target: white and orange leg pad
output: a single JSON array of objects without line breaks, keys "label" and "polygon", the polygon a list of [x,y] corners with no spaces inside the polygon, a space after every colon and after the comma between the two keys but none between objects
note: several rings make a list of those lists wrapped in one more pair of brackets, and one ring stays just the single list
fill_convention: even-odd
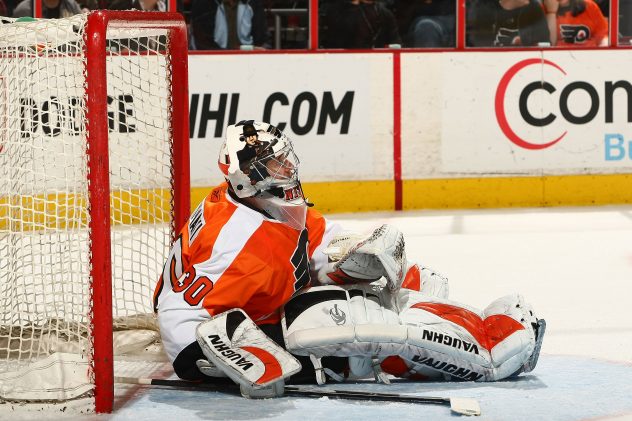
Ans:
[{"label": "white and orange leg pad", "polygon": [[419,292],[402,290],[399,296],[401,322],[408,326],[409,343],[416,346],[399,355],[399,369],[394,357],[382,362],[382,368],[389,373],[409,377],[418,374],[422,376],[439,377],[457,380],[493,381],[502,379],[521,372],[529,362],[536,346],[536,335],[535,330],[538,322],[529,305],[517,294],[509,295],[494,301],[482,312],[459,303],[436,297],[430,297]]},{"label": "white and orange leg pad", "polygon": [[369,375],[371,367],[380,381],[374,362],[380,361],[384,371],[397,376],[489,381],[498,380],[519,372],[528,361],[535,348],[535,333],[531,324],[537,321],[527,306],[518,295],[504,297],[494,302],[482,312],[440,297],[435,297],[416,291],[401,289],[395,298],[385,290],[379,291],[368,285],[314,287],[308,291],[295,297],[286,304],[282,323],[287,350],[297,355],[309,355],[313,360],[328,356],[350,357],[350,368],[355,376]]},{"label": "white and orange leg pad", "polygon": [[301,365],[293,356],[277,344],[258,328],[252,320],[240,309],[234,309],[220,314],[207,321],[200,323],[196,331],[196,338],[204,354],[213,365],[234,381],[240,385],[242,396],[250,398],[265,398],[282,396],[284,389],[284,379],[301,370]]},{"label": "white and orange leg pad", "polygon": [[[372,368],[379,370],[379,361],[373,361],[381,355],[391,355],[400,353],[405,343],[406,335],[406,327],[401,325],[394,301],[395,297],[385,289],[374,285],[358,284],[346,286],[329,286],[313,287],[303,293],[292,298],[285,306],[282,320],[282,324],[286,348],[295,355],[309,356],[314,364],[318,383],[322,384],[324,380],[323,368],[319,366],[320,358],[327,356],[351,357],[350,362],[351,374],[355,377],[370,373]],[[359,368],[363,371],[366,366],[368,373],[357,373],[354,369]],[[381,372],[374,372],[378,380],[383,381],[379,376]]]}]

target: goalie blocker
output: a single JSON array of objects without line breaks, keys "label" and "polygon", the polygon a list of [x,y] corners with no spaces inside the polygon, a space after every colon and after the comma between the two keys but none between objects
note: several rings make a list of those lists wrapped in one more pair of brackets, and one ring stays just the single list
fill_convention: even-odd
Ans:
[{"label": "goalie blocker", "polygon": [[319,359],[325,356],[344,356],[349,357],[351,374],[356,377],[367,377],[373,370],[377,380],[386,380],[381,370],[398,377],[417,379],[434,379],[480,381],[495,381],[533,369],[537,360],[544,330],[544,321],[538,321],[529,305],[517,294],[505,296],[495,301],[482,311],[477,310],[444,298],[404,289],[394,294],[376,286],[364,284],[344,287],[336,286],[315,287],[295,297],[286,304],[282,323],[287,350],[296,355],[310,356],[315,365],[318,383],[324,383],[323,370],[319,370]]}]

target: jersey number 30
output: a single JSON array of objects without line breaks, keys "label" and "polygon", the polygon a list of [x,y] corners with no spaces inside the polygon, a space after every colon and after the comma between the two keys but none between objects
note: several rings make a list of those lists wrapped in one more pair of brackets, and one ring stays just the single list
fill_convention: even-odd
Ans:
[{"label": "jersey number 30", "polygon": [[183,292],[183,298],[190,306],[197,306],[201,302],[205,295],[209,293],[213,288],[213,283],[207,276],[197,276],[194,266],[187,272],[183,273],[182,264],[182,239],[181,235],[173,245],[169,257],[163,271],[163,280],[169,279],[174,292],[178,293]]}]

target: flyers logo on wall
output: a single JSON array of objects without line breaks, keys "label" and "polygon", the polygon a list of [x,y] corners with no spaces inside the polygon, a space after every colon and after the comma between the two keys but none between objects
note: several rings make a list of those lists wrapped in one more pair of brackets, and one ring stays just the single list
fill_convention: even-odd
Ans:
[{"label": "flyers logo on wall", "polygon": [[540,58],[528,58],[511,65],[500,79],[496,88],[494,100],[494,112],[498,126],[507,141],[524,150],[535,151],[562,149],[592,156],[592,163],[598,155],[601,161],[606,163],[632,159],[632,141],[626,141],[632,134],[628,126],[632,119],[632,85],[627,79],[609,78],[608,67],[603,67],[601,73],[590,73],[576,74],[578,63],[560,65],[557,61]]}]

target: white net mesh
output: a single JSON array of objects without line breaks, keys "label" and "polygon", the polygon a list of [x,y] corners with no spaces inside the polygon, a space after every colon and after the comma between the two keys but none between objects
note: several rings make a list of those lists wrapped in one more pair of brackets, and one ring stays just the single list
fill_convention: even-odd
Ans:
[{"label": "white net mesh", "polygon": [[[6,18],[0,20],[0,398],[12,399],[30,387],[44,400],[58,395],[41,395],[41,386],[31,385],[20,373],[56,352],[77,352],[89,361],[92,354],[91,327],[91,247],[87,148],[94,140],[86,132],[86,78],[91,78],[91,69],[85,67],[84,44],[87,15],[78,15],[67,19],[21,22]],[[159,29],[143,29],[131,26],[107,32],[107,99],[109,131],[109,157],[113,306],[116,329],[154,328],[152,294],[170,244],[172,208],[172,164],[170,82],[171,75],[169,57],[165,54],[169,32]]]}]

